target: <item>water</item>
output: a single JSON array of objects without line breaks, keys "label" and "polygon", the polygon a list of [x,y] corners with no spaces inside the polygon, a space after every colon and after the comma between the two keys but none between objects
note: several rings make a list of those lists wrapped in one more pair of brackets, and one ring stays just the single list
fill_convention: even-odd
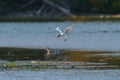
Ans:
[{"label": "water", "polygon": [[[0,80],[51,80],[120,80],[120,63],[119,65],[120,57],[120,42],[119,44],[120,38],[120,26],[119,28],[120,23],[119,22],[107,21],[102,21],[96,22],[98,21],[90,22],[69,22],[65,21],[67,22],[52,22],[28,23],[30,22],[24,23],[14,23],[16,22],[8,23],[0,23],[0,47],[10,47],[31,48],[43,48],[43,49],[47,47],[51,48],[64,49],[68,49],[88,51],[114,51],[112,52],[95,53],[83,52],[77,52],[76,55],[78,56],[76,60],[75,58],[76,58],[73,53],[69,56],[68,60],[76,61],[80,61],[80,66],[75,67],[72,69],[41,69],[37,70],[27,69],[12,69],[4,70],[0,69]],[[59,33],[54,29],[58,26],[63,29],[68,26],[74,26],[73,30],[70,33],[66,42],[64,42],[62,37],[60,40],[56,40],[56,35]],[[0,64],[3,64],[8,62],[6,61],[2,61],[1,59]],[[29,66],[30,62],[31,61],[25,61],[25,63],[27,62]],[[24,61],[19,61],[24,65]],[[72,58],[75,57],[74,59]]]},{"label": "water", "polygon": [[8,71],[0,72],[0,76],[1,74],[0,78],[1,80],[5,79],[3,80],[57,80],[55,79],[60,80],[120,80],[120,70],[57,70],[53,69],[55,70],[49,70],[33,71]]},{"label": "water", "polygon": [[[118,22],[107,21],[95,22],[69,22],[65,21],[67,22],[48,22],[32,23],[26,22],[28,23],[0,23],[0,47],[17,47],[34,48],[43,48],[48,47],[52,48],[65,49],[71,49],[88,50],[99,50],[116,51],[120,51],[120,42],[119,44],[120,38],[120,26],[119,28],[120,23]],[[57,27],[58,26],[63,29],[68,26],[74,26],[73,30],[70,33],[66,42],[63,41],[63,39],[57,40],[56,41],[56,36],[58,33],[55,28]]]}]

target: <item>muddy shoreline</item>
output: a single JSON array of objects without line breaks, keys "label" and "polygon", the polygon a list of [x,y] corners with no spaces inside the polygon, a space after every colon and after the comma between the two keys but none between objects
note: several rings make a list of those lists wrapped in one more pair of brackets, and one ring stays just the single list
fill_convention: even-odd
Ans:
[{"label": "muddy shoreline", "polygon": [[[24,48],[10,47],[0,47],[0,56],[1,54],[0,59],[3,60],[42,60],[42,61],[46,60],[45,57],[45,56],[47,53],[48,52],[44,49],[40,49],[28,48]],[[82,51],[83,50],[79,51],[81,50],[77,50],[63,49],[50,49],[58,52],[57,53],[54,57],[51,57],[51,59],[48,60],[53,60],[52,58],[54,58],[54,59],[58,57],[59,55],[61,58],[61,60],[64,60],[66,56],[70,57],[76,57],[77,54],[79,58],[80,56],[81,58],[81,55],[97,54],[104,53],[117,53],[114,51],[86,51],[88,50],[84,51],[86,50]],[[76,58],[72,58],[74,59],[70,58],[71,59],[68,58],[70,60],[74,60],[72,61],[76,60]]]},{"label": "muddy shoreline", "polygon": [[[11,69],[15,70],[24,69],[36,70],[45,69],[120,69],[120,62],[119,64],[120,58],[120,52],[104,51],[84,51],[68,50],[64,50],[66,49],[59,50],[59,54],[54,56],[49,59],[46,60],[45,56],[47,52],[46,51],[45,49],[40,49],[24,48],[6,47],[0,47],[0,69],[2,70]],[[117,54],[116,56],[113,55],[113,57],[111,54]],[[108,54],[108,56],[104,56],[104,54]],[[58,61],[58,57],[59,55],[59,59]]]},{"label": "muddy shoreline", "polygon": [[49,22],[56,21],[84,21],[82,22],[87,21],[98,21],[111,20],[115,20],[119,21],[120,19],[120,15],[119,14],[117,15],[113,15],[115,14],[111,15],[107,14],[109,15],[100,14],[98,15],[79,15],[71,17],[42,17],[38,16],[34,17],[36,16],[32,17],[2,17],[0,18],[0,22],[42,22],[51,21]]}]

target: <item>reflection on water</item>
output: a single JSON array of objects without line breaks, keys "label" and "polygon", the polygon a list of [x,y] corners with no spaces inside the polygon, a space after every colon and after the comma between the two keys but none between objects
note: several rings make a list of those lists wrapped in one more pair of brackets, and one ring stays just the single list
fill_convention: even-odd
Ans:
[{"label": "reflection on water", "polygon": [[[109,67],[112,65],[117,66],[115,67],[120,68],[120,62],[119,64],[120,60],[120,52],[114,52],[100,51],[65,51],[64,55],[66,56],[66,60],[69,61],[77,62],[75,61],[80,62],[85,62],[94,63],[94,64],[90,66],[96,66],[98,69],[100,66],[104,67],[104,65],[107,69],[107,65]],[[99,63],[107,63],[102,65],[100,64],[99,66]]]},{"label": "reflection on water", "polygon": [[[118,22],[107,21],[105,22],[56,22],[34,23],[0,23],[0,47],[13,47],[30,48],[37,48],[36,52],[32,50],[27,50],[27,51],[15,49],[15,51],[13,50],[4,50],[1,48],[0,51],[2,57],[0,57],[2,60],[4,56],[5,57],[7,58],[12,57],[9,59],[0,61],[0,80],[53,80],[119,80],[120,78],[120,47],[120,42],[119,44],[120,38],[120,26],[119,28],[120,23]],[[40,48],[45,49],[47,47],[54,49],[60,50],[60,57],[62,57],[62,61],[57,61],[52,59],[49,61],[39,61],[43,59],[38,59],[41,58],[39,54],[44,55],[40,53],[45,53],[45,51],[43,50],[39,51]],[[56,26],[61,26],[59,27],[64,28],[68,26],[76,26],[73,30],[68,37],[69,39],[65,42],[62,40],[56,40],[55,36],[56,36],[57,32],[55,30]],[[13,61],[6,61],[11,59],[15,58],[18,61],[11,60]],[[43,55],[42,58],[44,57]],[[22,59],[17,59],[20,58]]]},{"label": "reflection on water", "polygon": [[[38,55],[35,56],[36,53],[34,53],[34,58],[28,60],[29,56],[28,54],[30,54],[30,53],[27,54],[28,55],[28,58],[26,59],[27,61],[25,61],[25,59],[23,59],[24,61],[18,61],[18,60],[22,60],[21,57],[18,57],[19,59],[17,59],[17,61],[13,59],[12,59],[12,61],[3,61],[2,59],[1,62],[0,62],[1,68],[4,70],[4,69],[17,69],[18,71],[19,69],[31,70],[31,69],[34,69],[34,70],[40,70],[40,69],[89,69],[89,70],[92,70],[92,69],[120,69],[120,63],[119,62],[120,61],[120,56],[119,55],[120,54],[119,52],[102,52],[102,51],[99,51],[97,52],[97,51],[72,51],[72,50],[62,50],[61,53],[59,53],[59,56],[62,59],[59,61],[57,60],[58,57],[57,57],[58,55],[55,56],[55,57],[52,57],[49,59],[49,61],[46,61],[44,60],[44,61],[40,61],[39,57],[37,57]],[[17,55],[16,56],[12,55],[12,53],[11,54],[8,54],[9,57],[8,58],[12,56],[17,57]],[[114,54],[114,55],[111,55],[111,54]],[[25,56],[25,54],[23,56]],[[18,56],[20,56],[19,54]],[[41,53],[42,54],[42,53]],[[7,55],[6,56],[7,56]],[[11,56],[10,56],[11,55]]]}]

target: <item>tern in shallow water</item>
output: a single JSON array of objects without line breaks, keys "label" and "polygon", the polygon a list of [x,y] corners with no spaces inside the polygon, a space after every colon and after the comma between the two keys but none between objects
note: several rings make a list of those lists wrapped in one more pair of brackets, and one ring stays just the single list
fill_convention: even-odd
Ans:
[{"label": "tern in shallow water", "polygon": [[64,41],[68,40],[67,39],[67,37],[68,33],[72,30],[72,27],[66,27],[63,32],[61,31],[59,27],[56,28],[56,29],[60,34],[57,35],[57,39],[59,39],[62,35],[64,37]]}]

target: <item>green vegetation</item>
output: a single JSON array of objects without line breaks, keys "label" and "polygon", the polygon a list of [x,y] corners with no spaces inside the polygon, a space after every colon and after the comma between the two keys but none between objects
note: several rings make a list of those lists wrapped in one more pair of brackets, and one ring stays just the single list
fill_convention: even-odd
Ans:
[{"label": "green vegetation", "polygon": [[[2,67],[2,69],[13,69],[17,70],[22,69],[29,69],[33,71],[35,70],[48,69],[78,69],[78,65],[79,66],[91,66],[89,65],[94,66],[98,66],[96,67],[91,67],[91,69],[95,68],[99,69],[103,69],[110,68],[116,69],[120,68],[120,62],[119,64],[120,58],[119,54],[118,56],[113,56],[110,54],[116,54],[116,52],[100,51],[79,51],[65,50],[61,50],[60,57],[62,57],[61,61],[58,61],[52,58],[47,61],[46,61],[45,57],[46,51],[43,49],[35,49],[19,48],[7,48],[3,47],[5,48],[0,48],[0,56],[1,54],[0,59],[1,59],[0,63],[0,67]],[[104,56],[104,54],[108,54],[108,56]],[[118,55],[120,52],[117,52]],[[89,64],[90,63],[92,64]],[[107,66],[109,67],[106,67]],[[82,67],[79,67],[80,68]]]},{"label": "green vegetation", "polygon": [[[119,14],[120,12],[120,0],[0,0],[0,16],[44,16],[51,17],[49,16],[55,17],[55,16],[59,17],[60,16],[64,16],[63,12],[59,13],[61,12],[55,7],[52,6],[60,5],[58,6],[68,10],[72,13],[76,15],[80,15],[85,14],[89,15],[90,14]],[[50,5],[45,3],[45,1],[49,1],[54,3],[56,3],[51,6]]]},{"label": "green vegetation", "polygon": [[45,60],[45,56],[46,52],[44,49],[33,49],[19,48],[0,48],[0,56],[1,54],[0,59],[3,60],[11,60],[9,61],[18,60]]},{"label": "green vegetation", "polygon": [[0,0],[0,22],[8,22],[12,21],[16,22],[24,22],[28,21],[30,22],[52,21],[67,21],[65,20],[74,21],[87,21],[104,20],[120,20],[120,0]]}]

